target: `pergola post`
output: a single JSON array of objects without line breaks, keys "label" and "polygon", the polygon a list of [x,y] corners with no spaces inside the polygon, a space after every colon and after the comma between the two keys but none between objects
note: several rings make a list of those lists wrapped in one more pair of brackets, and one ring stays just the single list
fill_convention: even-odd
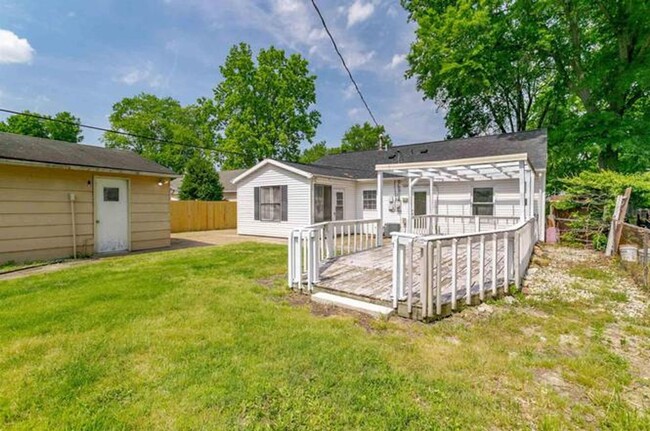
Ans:
[{"label": "pergola post", "polygon": [[383,242],[383,232],[384,228],[383,217],[383,172],[377,172],[377,209],[379,221],[378,227],[377,238],[377,246],[381,246]]},{"label": "pergola post", "polygon": [[[434,199],[433,195],[434,187],[434,180],[430,176],[429,181],[429,208],[427,212],[430,214],[436,214],[437,210],[434,207]],[[435,233],[435,223],[436,221],[430,218],[427,218],[428,222],[428,235]]]},{"label": "pergola post", "polygon": [[529,197],[530,201],[529,205],[530,209],[530,213],[529,218],[530,218],[534,217],[535,213],[535,178],[536,174],[531,168],[530,177],[530,182],[529,189],[530,187]]},{"label": "pergola post", "polygon": [[539,189],[539,203],[538,215],[539,237],[540,242],[545,240],[546,221],[545,208],[545,175],[542,171],[539,178],[540,182]]},{"label": "pergola post", "polygon": [[413,233],[413,220],[412,220],[414,212],[413,211],[413,179],[409,177],[408,184],[408,201],[407,224],[407,233]]},{"label": "pergola post", "polygon": [[526,181],[525,176],[526,174],[524,160],[519,161],[519,207],[520,207],[519,211],[520,221],[524,221],[526,217],[525,210],[526,212],[526,200],[525,196],[526,192]]}]

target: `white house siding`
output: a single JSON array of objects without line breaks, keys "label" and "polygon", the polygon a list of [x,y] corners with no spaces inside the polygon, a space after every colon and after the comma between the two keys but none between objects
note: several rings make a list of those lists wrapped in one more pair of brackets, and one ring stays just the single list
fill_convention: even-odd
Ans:
[{"label": "white house siding", "polygon": [[[277,237],[288,237],[292,229],[302,227],[311,224],[311,179],[304,177],[272,165],[267,165],[240,181],[237,185],[238,233],[245,235],[253,235]],[[254,187],[267,186],[287,185],[288,221],[273,222],[254,220]]]},{"label": "white house siding", "polygon": [[313,184],[323,184],[332,186],[332,214],[334,218],[335,199],[337,191],[344,191],[344,220],[351,220],[361,218],[357,216],[356,199],[356,181],[326,177],[317,177],[313,179]]},{"label": "white house siding", "polygon": [[[519,183],[517,179],[487,181],[434,183],[434,207],[436,193],[438,194],[437,207],[436,213],[446,215],[472,215],[472,188],[477,187],[494,187],[495,212],[495,216],[519,216]],[[384,211],[384,223],[399,223],[404,226],[406,218],[409,213],[408,190],[408,179],[384,179],[383,193]],[[375,218],[379,215],[376,210],[363,210],[363,190],[376,190],[376,181],[358,181],[357,186],[357,213],[359,218]],[[413,191],[427,191],[427,213],[433,213],[435,209],[431,204],[431,200],[428,194],[429,184],[427,179],[422,179],[414,185]],[[390,200],[401,201],[401,211],[390,211],[391,205]],[[455,232],[462,233],[461,224],[459,219],[457,228],[451,228]],[[394,186],[397,180],[401,186]]]}]

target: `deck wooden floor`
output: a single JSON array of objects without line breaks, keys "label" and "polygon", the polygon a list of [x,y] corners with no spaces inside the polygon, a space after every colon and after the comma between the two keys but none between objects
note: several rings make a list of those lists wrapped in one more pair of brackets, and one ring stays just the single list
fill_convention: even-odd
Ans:
[{"label": "deck wooden floor", "polygon": [[[392,248],[389,243],[384,246],[344,256],[337,257],[325,262],[321,268],[320,281],[315,285],[319,287],[377,301],[386,302],[392,301]],[[441,252],[443,260],[441,273],[442,297],[443,303],[451,303],[452,250],[450,245],[442,247]],[[457,300],[466,297],[466,245],[459,243],[457,249],[458,262],[457,273]],[[492,241],[486,243],[485,254],[484,288],[487,296],[492,288]],[[480,243],[472,245],[472,277],[471,290],[472,294],[478,293]],[[413,279],[414,284],[413,299],[414,305],[420,302],[420,276],[419,253],[416,248],[414,252]],[[497,286],[503,286],[503,245],[499,240],[497,270]]]}]

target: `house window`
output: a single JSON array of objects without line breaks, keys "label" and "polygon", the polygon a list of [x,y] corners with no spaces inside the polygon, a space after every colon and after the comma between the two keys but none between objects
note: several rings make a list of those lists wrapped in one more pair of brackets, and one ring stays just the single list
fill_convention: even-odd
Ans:
[{"label": "house window", "polygon": [[366,210],[376,210],[377,208],[377,191],[375,190],[364,190],[363,193],[363,209]]},{"label": "house window", "polygon": [[260,187],[260,220],[265,221],[275,221],[277,222],[281,221],[282,215],[282,191],[281,186],[267,186],[263,187]]},{"label": "house window", "polygon": [[472,207],[472,214],[482,216],[494,216],[494,191],[491,187],[489,188],[473,188]]},{"label": "house window", "polygon": [[119,188],[115,187],[104,187],[103,189],[104,201],[107,202],[119,202]]},{"label": "house window", "polygon": [[314,190],[313,215],[315,223],[318,223],[332,220],[332,187],[328,185],[314,184]]}]

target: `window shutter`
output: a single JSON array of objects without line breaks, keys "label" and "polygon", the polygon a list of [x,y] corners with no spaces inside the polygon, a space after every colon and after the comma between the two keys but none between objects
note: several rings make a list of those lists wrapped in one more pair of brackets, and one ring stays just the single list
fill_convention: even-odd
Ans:
[{"label": "window shutter", "polygon": [[260,220],[260,188],[258,187],[254,187],[254,220]]},{"label": "window shutter", "polygon": [[288,186],[286,185],[282,185],[281,188],[281,195],[282,203],[281,208],[282,206],[281,220],[283,221],[287,221],[288,219]]}]

